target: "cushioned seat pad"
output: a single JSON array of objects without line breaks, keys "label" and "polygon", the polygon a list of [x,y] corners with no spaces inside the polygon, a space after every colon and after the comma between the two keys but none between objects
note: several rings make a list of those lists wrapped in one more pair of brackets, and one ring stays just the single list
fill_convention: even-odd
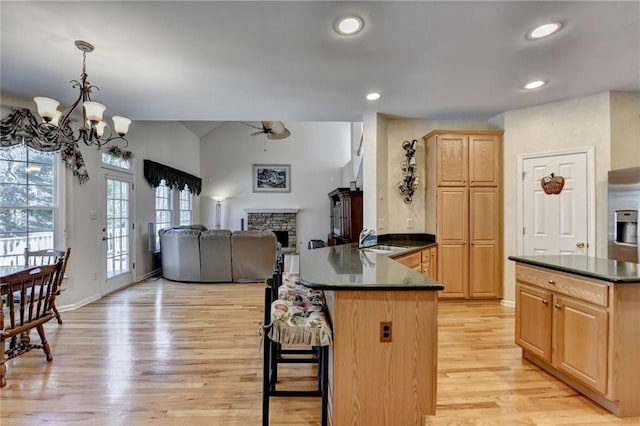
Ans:
[{"label": "cushioned seat pad", "polygon": [[272,340],[282,344],[301,344],[313,346],[327,346],[332,344],[332,333],[329,321],[324,309],[323,305],[315,303],[305,303],[293,302],[288,300],[278,299],[271,304],[271,326],[269,330],[268,337]]},{"label": "cushioned seat pad", "polygon": [[325,300],[323,291],[309,288],[304,286],[299,283],[299,275],[291,273],[282,273],[283,280],[282,284],[278,289],[278,298],[298,303],[314,303],[323,305],[325,304]]}]

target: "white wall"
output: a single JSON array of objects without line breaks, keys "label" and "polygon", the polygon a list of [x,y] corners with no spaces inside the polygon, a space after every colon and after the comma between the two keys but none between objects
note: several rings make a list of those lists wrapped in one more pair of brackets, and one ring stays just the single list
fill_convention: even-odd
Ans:
[{"label": "white wall", "polygon": [[387,193],[386,186],[388,179],[388,166],[387,162],[388,150],[388,119],[382,114],[373,113],[364,117],[363,126],[363,138],[364,150],[362,162],[363,212],[363,229],[374,229],[378,235],[388,233]]},{"label": "white wall", "polygon": [[607,173],[610,168],[610,107],[609,92],[517,110],[504,112],[504,252],[505,258],[504,281],[504,299],[514,302],[515,294],[515,263],[507,260],[506,256],[518,254],[517,245],[517,204],[516,197],[518,181],[517,170],[518,155],[559,151],[573,148],[594,146],[595,150],[596,208],[596,227],[595,256],[607,258]]},{"label": "white wall", "polygon": [[356,180],[358,188],[362,188],[362,164],[364,155],[363,126],[363,122],[355,122],[351,124],[351,156],[352,180]]},{"label": "white wall", "polygon": [[[282,140],[267,140],[264,135],[250,136],[255,130],[239,122],[228,122],[203,137],[201,141],[201,156],[200,160],[203,182],[203,197],[201,207],[201,218],[204,225],[213,228],[215,224],[215,202],[207,196],[220,195],[228,197],[223,203],[223,215],[222,228],[240,230],[241,217],[245,219],[245,230],[247,214],[244,209],[293,208],[298,209],[297,237],[299,249],[306,249],[308,240],[319,239],[326,241],[330,226],[328,193],[343,184],[342,177],[343,167],[350,159],[351,133],[349,122],[287,122],[286,126],[291,132],[291,136]],[[291,193],[252,193],[252,164],[291,164]]]},{"label": "white wall", "polygon": [[611,106],[611,169],[617,169],[640,166],[640,92],[611,92],[610,96]]}]

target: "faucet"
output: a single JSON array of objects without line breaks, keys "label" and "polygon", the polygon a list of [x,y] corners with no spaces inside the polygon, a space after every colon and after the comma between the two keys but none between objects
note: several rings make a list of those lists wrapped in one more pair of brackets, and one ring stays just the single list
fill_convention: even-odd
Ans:
[{"label": "faucet", "polygon": [[363,245],[366,239],[370,236],[375,235],[375,230],[373,229],[365,229],[367,228],[363,229],[362,230],[359,235],[359,247],[363,247]]}]

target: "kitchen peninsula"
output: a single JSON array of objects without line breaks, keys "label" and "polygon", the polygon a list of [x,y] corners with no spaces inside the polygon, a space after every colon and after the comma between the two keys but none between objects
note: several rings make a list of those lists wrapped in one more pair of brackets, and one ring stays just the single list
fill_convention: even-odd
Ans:
[{"label": "kitchen peninsula", "polygon": [[397,262],[391,258],[434,244],[417,241],[413,241],[397,251],[371,248],[358,249],[357,244],[340,245],[305,251],[300,254],[300,279],[302,284],[312,288],[324,290],[332,322],[333,334],[329,372],[329,417],[332,425],[343,425],[416,426],[425,424],[425,416],[435,414],[437,375],[437,291],[444,289],[441,284],[426,276]]},{"label": "kitchen peninsula", "polygon": [[640,416],[640,281],[639,264],[606,259],[567,255],[563,256],[509,256],[516,264],[516,319],[515,342],[523,348],[523,357],[571,386],[620,417]]}]

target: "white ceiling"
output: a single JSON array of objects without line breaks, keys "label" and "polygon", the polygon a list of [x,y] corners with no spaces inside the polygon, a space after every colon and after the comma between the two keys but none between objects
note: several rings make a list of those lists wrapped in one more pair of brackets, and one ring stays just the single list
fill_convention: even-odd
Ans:
[{"label": "white ceiling", "polygon": [[[473,1],[469,2],[317,1],[277,2],[163,1],[1,2],[1,91],[8,95],[30,98],[36,95],[55,97],[68,107],[76,94],[67,82],[80,78],[82,55],[73,44],[79,38],[93,43],[97,49],[86,57],[89,81],[102,89],[92,97],[108,106],[107,114],[125,115],[137,120],[226,121],[231,120],[360,121],[365,113],[378,112],[410,118],[472,118],[485,119],[508,110],[610,90],[640,90],[640,2]],[[331,29],[335,20],[346,12],[360,15],[366,23],[362,32],[352,37],[339,36]],[[564,20],[565,28],[552,38],[527,42],[525,32],[534,25],[550,20]],[[549,80],[548,86],[527,93],[519,88],[526,82],[535,79]],[[364,94],[374,90],[384,94],[378,102],[365,101]]]}]

